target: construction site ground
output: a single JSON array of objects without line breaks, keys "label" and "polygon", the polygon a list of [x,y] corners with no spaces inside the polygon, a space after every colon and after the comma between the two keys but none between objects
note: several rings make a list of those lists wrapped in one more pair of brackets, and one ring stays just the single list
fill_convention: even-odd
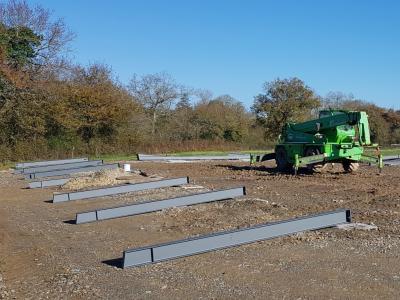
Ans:
[{"label": "construction site ground", "polygon": [[[249,168],[248,163],[231,161],[180,163],[134,162],[131,166],[148,174],[167,178],[189,176],[192,185],[140,192],[119,196],[54,204],[49,201],[57,188],[28,190],[26,181],[8,171],[0,172],[0,299],[242,299],[246,298],[271,299],[399,299],[400,292],[400,167],[386,167],[380,175],[375,167],[363,166],[357,174],[345,174],[339,166],[320,174],[301,173],[298,177],[276,173],[272,163]],[[120,268],[122,254],[124,250],[218,231],[245,227],[270,221],[279,220],[337,209],[352,208],[353,221],[376,225],[379,229],[365,230],[358,229],[348,230],[333,228],[299,234],[145,266],[125,269]],[[160,199],[213,189],[246,186],[247,195],[241,198],[129,217],[78,225],[72,223],[77,212],[153,199]]]}]

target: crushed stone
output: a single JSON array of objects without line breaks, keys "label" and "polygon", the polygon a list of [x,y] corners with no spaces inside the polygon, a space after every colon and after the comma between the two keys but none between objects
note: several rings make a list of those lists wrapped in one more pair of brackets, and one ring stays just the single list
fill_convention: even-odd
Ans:
[{"label": "crushed stone", "polygon": [[337,228],[343,230],[354,230],[352,229],[359,230],[364,230],[368,231],[373,230],[377,230],[378,228],[379,227],[374,224],[356,223],[350,223],[346,224],[342,224],[336,225]]},{"label": "crushed stone", "polygon": [[162,179],[158,176],[152,176],[148,177],[139,171],[137,172],[125,172],[121,169],[116,169],[114,170],[102,170],[94,172],[81,173],[80,176],[76,176],[72,178],[68,182],[61,186],[60,190],[77,190],[94,187],[118,185],[126,183],[135,183],[153,180]]}]

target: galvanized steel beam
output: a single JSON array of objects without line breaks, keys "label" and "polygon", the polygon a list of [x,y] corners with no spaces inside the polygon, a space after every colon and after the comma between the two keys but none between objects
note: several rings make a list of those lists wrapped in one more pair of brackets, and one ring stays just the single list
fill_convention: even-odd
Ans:
[{"label": "galvanized steel beam", "polygon": [[88,161],[88,158],[86,157],[82,158],[67,159],[59,160],[42,161],[26,162],[17,163],[15,168],[19,169],[29,167],[44,166],[61,164],[68,163],[80,162],[84,161]]},{"label": "galvanized steel beam", "polygon": [[119,164],[118,163],[114,164],[107,164],[95,166],[90,166],[86,167],[69,169],[59,170],[48,171],[35,173],[28,174],[24,174],[26,179],[31,179],[47,177],[66,175],[77,173],[86,172],[87,172],[110,169],[115,169],[119,168]]},{"label": "galvanized steel beam", "polygon": [[181,240],[145,247],[128,250],[123,253],[123,267],[139,266],[163,261],[207,252],[241,245],[296,233],[308,230],[315,230],[334,226],[340,224],[351,222],[351,214],[350,210],[339,210],[277,222],[262,224],[247,228],[237,230],[220,232],[212,234]]},{"label": "galvanized steel beam", "polygon": [[400,154],[396,155],[388,156],[383,156],[383,159],[384,161],[387,160],[400,159]]},{"label": "galvanized steel beam", "polygon": [[400,155],[394,155],[392,156],[385,156],[383,157],[383,161],[384,165],[389,166],[395,166],[400,165]]},{"label": "galvanized steel beam", "polygon": [[55,179],[40,181],[29,182],[29,189],[42,188],[54,186],[59,186],[64,184],[68,182],[71,178],[61,178],[59,179]]},{"label": "galvanized steel beam", "polygon": [[236,154],[231,154],[224,156],[170,156],[162,156],[152,155],[138,154],[138,160],[141,161],[192,161],[213,160],[250,160],[250,155]]},{"label": "galvanized steel beam", "polygon": [[389,160],[384,160],[383,163],[387,166],[396,166],[400,165],[400,159],[391,159]]},{"label": "galvanized steel beam", "polygon": [[80,168],[90,166],[95,166],[103,164],[103,160],[93,160],[91,161],[87,161],[71,163],[60,164],[47,166],[29,167],[20,169],[20,173],[27,174],[29,174],[43,172],[55,170],[59,170],[70,169]]},{"label": "galvanized steel beam", "polygon": [[55,203],[76,200],[101,197],[120,194],[151,189],[181,185],[189,183],[189,177],[178,178],[146,182],[132,184],[126,184],[118,186],[114,186],[105,188],[95,189],[90,190],[59,194],[53,194],[53,202]]},{"label": "galvanized steel beam", "polygon": [[174,207],[187,206],[197,204],[205,203],[238,197],[245,195],[245,187],[229,189],[196,194],[161,200],[149,201],[116,207],[101,209],[93,211],[80,213],[76,214],[76,224],[86,223],[91,222],[136,215],[152,212]]}]

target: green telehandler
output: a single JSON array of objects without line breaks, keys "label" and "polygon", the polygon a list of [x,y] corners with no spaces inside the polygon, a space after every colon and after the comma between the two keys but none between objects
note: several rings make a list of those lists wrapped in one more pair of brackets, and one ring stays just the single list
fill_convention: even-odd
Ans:
[{"label": "green telehandler", "polygon": [[[287,123],[283,128],[278,143],[275,147],[275,153],[256,157],[251,155],[251,162],[258,161],[262,161],[275,158],[278,170],[285,171],[293,169],[296,175],[299,167],[306,167],[313,171],[320,171],[326,167],[327,163],[341,163],[346,172],[352,172],[357,170],[360,162],[374,163],[378,164],[380,171],[383,166],[382,157],[377,144],[371,144],[368,116],[364,111],[324,110],[319,112],[319,118],[301,123]],[[377,151],[377,157],[364,155],[364,147],[376,147]]]}]

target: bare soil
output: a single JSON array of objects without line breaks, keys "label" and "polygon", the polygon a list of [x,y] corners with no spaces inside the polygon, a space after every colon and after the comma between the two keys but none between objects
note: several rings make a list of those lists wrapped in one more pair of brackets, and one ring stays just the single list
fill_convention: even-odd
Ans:
[{"label": "bare soil", "polygon": [[[269,299],[399,299],[400,292],[400,167],[386,167],[380,175],[374,167],[363,166],[357,174],[344,174],[339,166],[320,174],[301,173],[298,177],[275,172],[272,164],[249,168],[246,163],[235,162],[167,163],[133,162],[131,167],[166,178],[189,176],[193,185],[186,187],[174,187],[110,197],[54,204],[49,202],[56,189],[28,190],[26,181],[8,171],[0,173],[0,299],[186,299],[190,298],[221,299],[241,299],[246,298]],[[300,234],[136,268],[123,269],[119,267],[123,250],[198,235],[331,210],[339,208],[352,208],[354,222],[377,225],[378,230],[343,230],[335,228]],[[182,208],[176,208],[149,214],[78,225],[71,222],[77,212],[152,199],[159,199],[220,188],[244,186],[248,194],[242,198]]]}]

